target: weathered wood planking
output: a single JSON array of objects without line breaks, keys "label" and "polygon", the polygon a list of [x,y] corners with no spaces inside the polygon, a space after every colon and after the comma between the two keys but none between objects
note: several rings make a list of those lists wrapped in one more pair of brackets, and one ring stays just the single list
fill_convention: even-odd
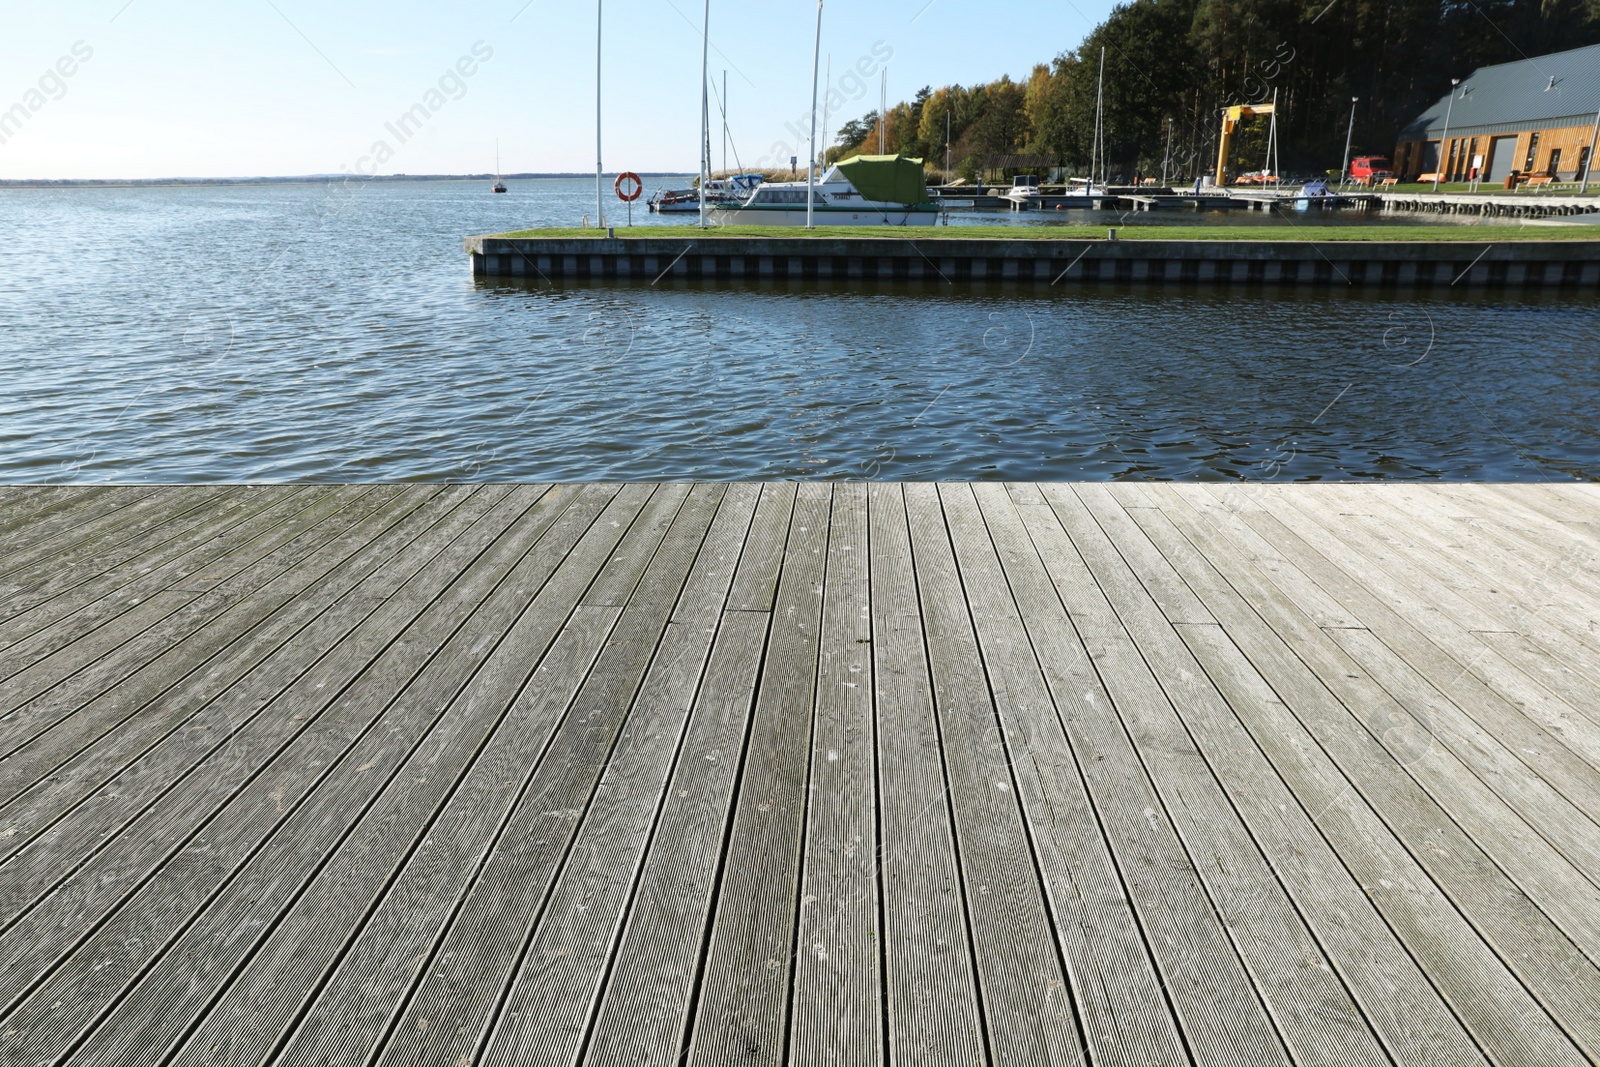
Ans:
[{"label": "weathered wood planking", "polygon": [[36,1064],[641,1064],[1109,1064],[1589,1064],[1600,1054],[1600,494],[1586,486],[808,485],[0,487],[0,1062]]}]

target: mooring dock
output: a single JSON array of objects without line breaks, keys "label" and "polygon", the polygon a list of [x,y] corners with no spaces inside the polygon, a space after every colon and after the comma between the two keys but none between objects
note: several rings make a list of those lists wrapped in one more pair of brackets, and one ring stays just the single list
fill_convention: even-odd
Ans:
[{"label": "mooring dock", "polygon": [[1578,1065],[1600,1060],[1600,490],[1588,486],[807,484],[16,488],[0,490],[0,1055],[6,1064],[1453,1064]]},{"label": "mooring dock", "polygon": [[475,278],[517,278],[533,284],[579,281],[694,285],[709,281],[760,284],[813,282],[817,280],[907,282],[940,287],[987,283],[1066,288],[1094,283],[1256,285],[1572,291],[1590,293],[1600,290],[1600,240],[1490,242],[1344,242],[1193,240],[974,239],[930,236],[836,237],[601,237],[470,237],[464,243]]}]

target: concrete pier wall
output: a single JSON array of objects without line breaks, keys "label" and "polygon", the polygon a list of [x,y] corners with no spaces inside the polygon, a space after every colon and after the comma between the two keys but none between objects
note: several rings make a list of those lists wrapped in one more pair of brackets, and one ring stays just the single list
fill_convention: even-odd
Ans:
[{"label": "concrete pier wall", "polygon": [[512,239],[481,235],[465,241],[475,276],[542,278],[552,280],[892,280],[934,284],[992,282],[1058,285],[1090,282],[1252,284],[1316,286],[1441,286],[1600,291],[1600,240],[1502,243],[1215,241],[1008,240],[917,238],[755,238],[749,237]]}]

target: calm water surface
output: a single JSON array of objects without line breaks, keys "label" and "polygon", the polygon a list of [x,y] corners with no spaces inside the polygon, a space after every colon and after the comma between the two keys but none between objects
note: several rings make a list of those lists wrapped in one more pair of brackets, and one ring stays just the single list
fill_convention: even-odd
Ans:
[{"label": "calm water surface", "polygon": [[864,286],[601,287],[473,281],[460,238],[527,225],[571,224],[593,208],[593,183],[552,180],[515,182],[510,196],[491,197],[481,183],[0,191],[0,481],[488,480],[753,478],[1102,479],[1556,479],[1600,477],[1600,302],[1592,297],[1115,287],[1036,289]]}]

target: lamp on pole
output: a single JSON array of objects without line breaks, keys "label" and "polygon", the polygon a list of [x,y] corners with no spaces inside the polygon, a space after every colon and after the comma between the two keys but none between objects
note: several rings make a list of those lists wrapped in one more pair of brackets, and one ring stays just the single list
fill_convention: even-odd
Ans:
[{"label": "lamp on pole", "polygon": [[1438,191],[1442,174],[1441,168],[1447,166],[1448,133],[1456,87],[1460,84],[1460,79],[1451,79],[1452,89],[1447,104],[1447,113],[1439,147],[1439,158],[1436,164],[1433,191]]},{"label": "lamp on pole", "polygon": [[1589,177],[1595,166],[1595,153],[1597,145],[1600,141],[1600,111],[1597,111],[1595,125],[1588,156],[1585,161],[1584,173],[1579,193],[1586,193],[1589,182]]},{"label": "lamp on pole", "polygon": [[1352,104],[1347,132],[1347,140],[1344,153],[1344,159],[1341,170],[1340,183],[1341,189],[1345,184],[1348,173],[1353,134],[1353,125],[1357,104],[1360,98],[1352,96],[1351,100]]}]

